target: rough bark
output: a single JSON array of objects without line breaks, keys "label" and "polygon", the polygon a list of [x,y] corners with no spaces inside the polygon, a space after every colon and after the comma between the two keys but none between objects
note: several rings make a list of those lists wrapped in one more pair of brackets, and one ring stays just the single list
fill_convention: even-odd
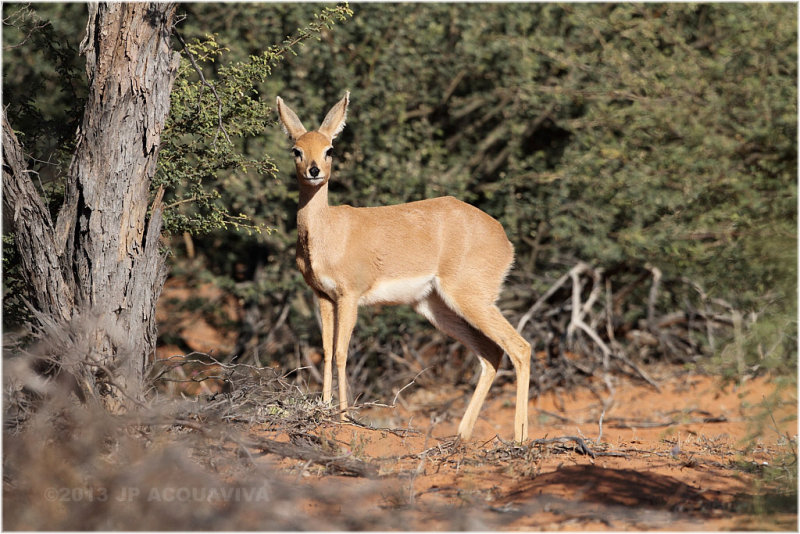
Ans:
[{"label": "rough bark", "polygon": [[[76,148],[67,176],[64,202],[54,226],[23,169],[15,170],[16,163],[5,157],[3,171],[4,190],[20,189],[7,208],[29,219],[32,236],[19,252],[42,270],[33,280],[60,273],[68,290],[58,297],[58,282],[31,284],[37,296],[35,307],[50,317],[74,321],[76,313],[92,319],[79,324],[90,324],[90,346],[83,360],[91,371],[81,378],[91,394],[101,396],[108,407],[116,410],[131,398],[140,397],[148,359],[153,353],[156,339],[155,306],[166,276],[165,258],[159,247],[162,207],[160,191],[151,204],[150,186],[156,169],[160,138],[169,110],[171,87],[177,73],[179,55],[169,48],[175,5],[171,3],[90,3],[86,35],[80,47],[86,59],[89,93],[82,123],[78,130]],[[3,148],[10,127],[4,121]],[[51,300],[58,300],[53,306],[45,306]]]},{"label": "rough bark", "polygon": [[67,322],[71,317],[74,303],[72,288],[67,279],[55,245],[53,226],[49,212],[39,196],[28,174],[22,148],[6,119],[3,109],[2,123],[3,173],[3,212],[4,224],[14,232],[16,245],[20,252],[21,272],[29,288],[33,306],[46,315]]}]

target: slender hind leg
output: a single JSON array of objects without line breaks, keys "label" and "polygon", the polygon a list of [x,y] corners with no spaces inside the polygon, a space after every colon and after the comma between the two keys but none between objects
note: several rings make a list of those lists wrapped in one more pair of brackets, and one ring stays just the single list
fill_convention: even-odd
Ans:
[{"label": "slender hind leg", "polygon": [[481,313],[469,315],[469,319],[489,337],[506,350],[516,372],[516,400],[514,430],[515,441],[519,443],[528,439],[528,395],[530,376],[530,367],[531,349],[530,345],[513,327],[502,315],[494,304]]},{"label": "slender hind leg", "polygon": [[476,388],[464,414],[458,429],[458,435],[463,439],[469,439],[483,403],[495,376],[503,355],[503,349],[448,307],[438,294],[434,292],[416,305],[415,309],[429,320],[437,328],[460,341],[478,355],[481,366],[481,371]]},{"label": "slender hind leg", "polygon": [[[528,420],[527,413],[531,349],[530,345],[513,327],[505,318],[493,303],[487,304],[486,300],[469,291],[453,291],[447,293],[448,301],[453,303],[459,314],[474,327],[504,350],[509,356],[515,369],[516,377],[516,401],[514,431],[515,441],[520,442],[527,439],[528,429]],[[482,384],[483,372],[478,387],[485,386],[488,390],[488,384]],[[475,411],[479,410],[483,399],[474,407]],[[471,418],[478,415],[470,413]],[[473,408],[471,402],[468,411]]]}]

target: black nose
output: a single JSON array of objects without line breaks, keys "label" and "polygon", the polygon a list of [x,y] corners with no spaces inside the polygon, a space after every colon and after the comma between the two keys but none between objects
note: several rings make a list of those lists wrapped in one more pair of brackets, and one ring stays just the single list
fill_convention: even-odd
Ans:
[{"label": "black nose", "polygon": [[318,167],[314,166],[313,166],[309,168],[309,173],[312,177],[316,178],[320,172],[320,170]]}]

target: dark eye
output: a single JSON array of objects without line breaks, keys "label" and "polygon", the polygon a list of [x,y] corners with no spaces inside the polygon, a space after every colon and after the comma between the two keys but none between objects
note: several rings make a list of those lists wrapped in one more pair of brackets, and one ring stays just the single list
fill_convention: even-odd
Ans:
[{"label": "dark eye", "polygon": [[295,158],[302,159],[303,154],[302,151],[296,148],[294,148],[293,147],[292,152]]},{"label": "dark eye", "polygon": [[327,149],[325,153],[325,157],[328,158],[332,158],[333,156],[333,149],[332,147],[328,149]]}]

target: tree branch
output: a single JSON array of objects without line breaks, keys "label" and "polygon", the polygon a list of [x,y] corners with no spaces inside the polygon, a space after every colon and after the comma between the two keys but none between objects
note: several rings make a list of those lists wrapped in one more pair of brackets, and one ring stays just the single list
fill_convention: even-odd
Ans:
[{"label": "tree branch", "polygon": [[53,317],[68,321],[72,315],[74,296],[73,289],[68,283],[54,239],[54,228],[49,212],[39,196],[26,168],[23,150],[3,111],[2,116],[2,141],[3,155],[2,180],[4,222],[15,235],[15,242],[22,264],[21,272],[30,290],[30,297],[36,310]]}]

